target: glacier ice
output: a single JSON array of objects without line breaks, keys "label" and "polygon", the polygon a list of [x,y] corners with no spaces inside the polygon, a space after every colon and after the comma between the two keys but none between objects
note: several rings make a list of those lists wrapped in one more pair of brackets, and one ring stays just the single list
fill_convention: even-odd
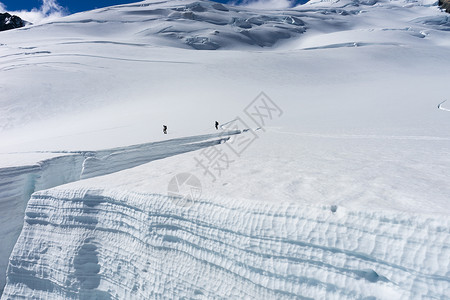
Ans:
[{"label": "glacier ice", "polygon": [[329,207],[307,206],[291,203],[249,202],[230,199],[201,199],[189,207],[181,207],[165,195],[127,192],[122,190],[60,189],[35,193],[29,201],[23,230],[11,256],[7,274],[7,282],[2,299],[16,298],[75,299],[84,298],[107,299],[198,298],[244,298],[249,297],[263,299],[308,298],[357,298],[372,297],[389,299],[412,298],[438,298],[450,292],[448,269],[450,261],[450,226],[448,219],[379,212],[370,213],[340,209],[334,214]]},{"label": "glacier ice", "polygon": [[8,258],[19,235],[23,222],[24,213],[27,202],[33,192],[42,190],[78,180],[107,174],[130,168],[151,161],[199,149],[213,145],[219,144],[230,135],[236,134],[240,131],[230,131],[226,133],[201,135],[192,137],[186,137],[159,142],[150,143],[97,151],[81,151],[77,153],[68,153],[44,160],[32,165],[18,167],[0,168],[0,233],[2,240],[0,247],[0,287],[5,285],[5,273],[8,262]]}]

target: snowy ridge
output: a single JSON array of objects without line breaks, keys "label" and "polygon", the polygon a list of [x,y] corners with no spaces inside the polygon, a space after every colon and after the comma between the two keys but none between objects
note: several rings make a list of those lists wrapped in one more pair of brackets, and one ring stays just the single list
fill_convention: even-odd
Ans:
[{"label": "snowy ridge", "polygon": [[181,138],[165,141],[126,147],[118,148],[111,150],[98,151],[96,155],[88,157],[84,160],[81,172],[81,179],[89,178],[109,174],[140,165],[151,161],[176,155],[223,143],[227,141],[231,135],[240,134],[241,130],[224,132],[218,134],[210,134]]},{"label": "snowy ridge", "polygon": [[0,169],[0,236],[4,237],[0,247],[0,288],[5,285],[5,273],[9,256],[22,228],[25,208],[28,200],[33,192],[42,190],[83,179],[112,173],[137,166],[151,161],[195,150],[225,142],[229,135],[238,134],[240,131],[232,131],[219,134],[211,134],[181,138],[164,141],[98,151],[89,151],[67,154],[39,162],[34,165]]},{"label": "snowy ridge", "polygon": [[450,225],[448,219],[398,214],[349,211],[334,207],[307,206],[290,203],[273,203],[235,199],[198,201],[191,207],[181,207],[166,196],[111,190],[77,189],[67,190],[59,189],[35,193],[28,204],[23,231],[10,258],[6,285],[2,299],[16,298],[75,299],[91,297],[98,299],[148,299],[161,297],[174,298],[208,299],[212,297],[273,299],[302,298],[340,299],[345,298],[382,297],[391,299],[410,298],[439,298],[450,293]]},{"label": "snowy ridge", "polygon": [[[152,95],[152,106],[162,105],[158,98],[167,101],[179,96],[175,91],[161,90],[177,72],[192,76],[176,78],[187,89],[204,79],[203,73],[220,83],[208,85],[213,93],[220,86],[231,86],[235,81],[228,76],[217,78],[217,72],[207,66],[213,65],[219,69],[232,66],[233,77],[240,72],[243,64],[250,67],[263,65],[257,61],[278,59],[277,51],[292,50],[309,50],[288,53],[297,61],[288,72],[276,76],[289,81],[289,74],[297,72],[312,57],[327,56],[328,51],[366,49],[356,53],[367,53],[384,47],[391,53],[405,49],[420,49],[425,46],[446,46],[435,51],[445,57],[448,42],[449,17],[434,7],[421,6],[418,2],[409,3],[412,7],[402,7],[407,1],[380,1],[373,5],[364,5],[349,1],[311,3],[284,11],[253,10],[240,7],[231,7],[212,2],[183,0],[179,1],[145,1],[135,4],[116,6],[75,14],[46,23],[19,29],[12,32],[2,32],[2,54],[0,58],[0,70],[6,75],[1,83],[4,93],[5,104],[0,107],[0,133],[25,124],[51,119],[57,116],[90,112],[119,103],[127,102],[134,105],[148,95]],[[17,82],[8,80],[9,76],[26,79],[29,85],[17,94]],[[249,54],[246,50],[270,52],[273,57],[261,59],[262,53]],[[262,86],[254,84],[244,98],[250,98]],[[35,80],[42,77],[51,81],[51,89]],[[187,49],[218,49],[231,51],[183,51]],[[155,114],[150,119],[160,128],[159,115]],[[111,74],[115,74],[110,80],[99,84],[101,80]],[[235,97],[224,92],[221,101]],[[383,16],[384,22],[380,22],[379,15]],[[93,128],[99,126],[92,121]],[[326,50],[323,54],[316,50]],[[235,117],[229,114],[226,119]],[[325,64],[335,63],[327,60]],[[242,79],[251,77],[242,75]]]}]

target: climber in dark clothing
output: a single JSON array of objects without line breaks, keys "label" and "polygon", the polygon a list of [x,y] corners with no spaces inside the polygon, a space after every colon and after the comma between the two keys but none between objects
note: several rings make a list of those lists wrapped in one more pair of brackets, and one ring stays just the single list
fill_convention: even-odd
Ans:
[{"label": "climber in dark clothing", "polygon": [[165,125],[163,125],[163,133],[166,134],[167,134],[167,126]]},{"label": "climber in dark clothing", "polygon": [[218,130],[219,122],[217,121],[215,121],[215,126],[216,130]]}]

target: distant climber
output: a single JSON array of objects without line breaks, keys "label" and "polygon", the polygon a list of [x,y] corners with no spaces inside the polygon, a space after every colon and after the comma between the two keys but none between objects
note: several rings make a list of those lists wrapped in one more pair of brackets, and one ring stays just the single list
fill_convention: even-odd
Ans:
[{"label": "distant climber", "polygon": [[216,130],[218,130],[219,122],[217,121],[215,121],[215,126]]},{"label": "distant climber", "polygon": [[163,133],[166,134],[167,134],[167,126],[165,125],[163,125]]}]

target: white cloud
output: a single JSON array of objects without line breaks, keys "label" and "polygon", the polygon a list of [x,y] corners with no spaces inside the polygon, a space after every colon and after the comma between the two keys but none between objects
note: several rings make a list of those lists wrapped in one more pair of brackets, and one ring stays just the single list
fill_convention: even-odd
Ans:
[{"label": "white cloud", "polygon": [[292,6],[292,1],[288,0],[244,0],[241,5],[253,8],[260,9],[283,9],[288,8]]},{"label": "white cloud", "polygon": [[67,14],[66,10],[57,3],[57,0],[42,0],[42,4],[40,8],[34,8],[29,11],[22,10],[20,11],[8,11],[6,5],[0,2],[0,11],[7,11],[11,14],[19,16],[23,20],[30,22],[34,24],[37,24],[53,20],[53,19],[58,18]]},{"label": "white cloud", "polygon": [[44,14],[60,13],[64,11],[63,7],[62,7],[58,4],[56,0],[43,0],[43,3],[41,9]]}]

